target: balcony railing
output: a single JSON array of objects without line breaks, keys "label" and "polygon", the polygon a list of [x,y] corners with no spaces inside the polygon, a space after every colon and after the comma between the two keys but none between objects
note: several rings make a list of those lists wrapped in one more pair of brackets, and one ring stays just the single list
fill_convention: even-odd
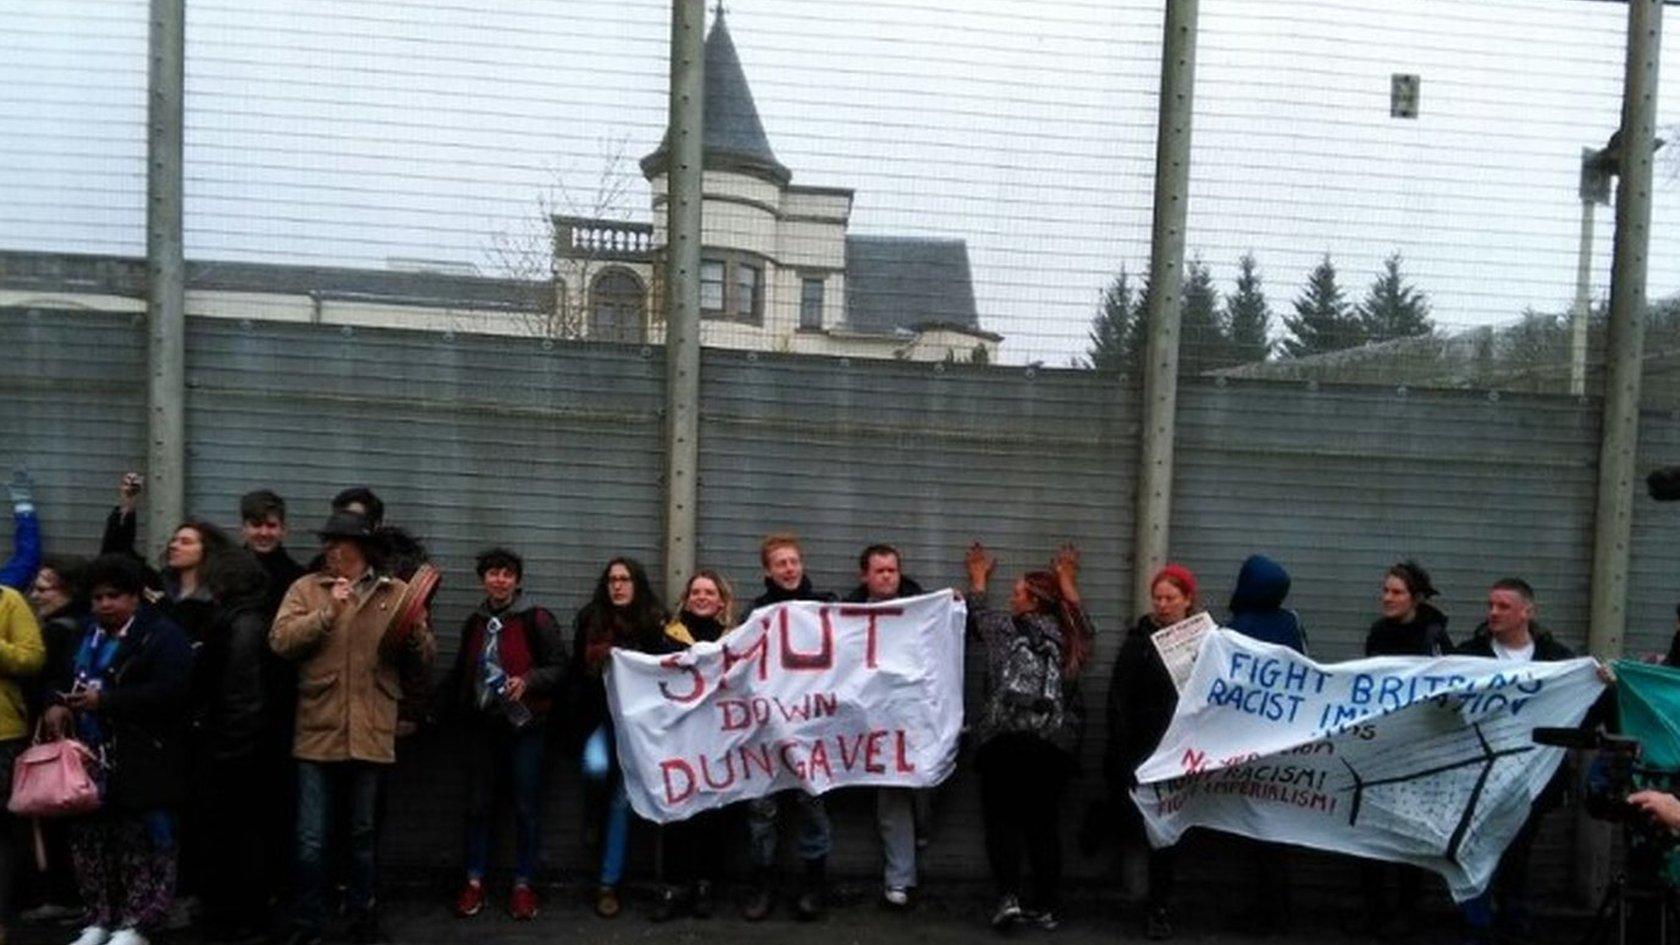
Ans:
[{"label": "balcony railing", "polygon": [[561,258],[600,260],[645,261],[651,258],[653,247],[653,224],[561,216],[557,216],[553,218],[556,255]]}]

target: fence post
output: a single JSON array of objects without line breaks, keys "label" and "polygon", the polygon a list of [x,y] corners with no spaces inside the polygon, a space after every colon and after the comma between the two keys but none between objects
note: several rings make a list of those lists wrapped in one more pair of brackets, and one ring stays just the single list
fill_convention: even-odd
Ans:
[{"label": "fence post", "polygon": [[1197,28],[1199,0],[1172,0],[1165,4],[1150,268],[1147,348],[1145,356],[1137,482],[1137,512],[1134,551],[1133,609],[1140,609],[1149,602],[1149,577],[1167,558],[1170,529],[1182,281],[1189,183]]},{"label": "fence post", "polygon": [[[1588,641],[1591,654],[1607,661],[1623,654],[1643,357],[1655,131],[1663,0],[1630,0],[1616,207],[1606,382],[1600,445],[1591,586],[1591,618]],[[1579,882],[1583,892],[1595,897],[1609,879],[1610,834],[1602,825],[1584,824],[1578,832]]]},{"label": "fence post", "polygon": [[147,439],[146,468],[149,494],[146,503],[146,541],[154,552],[163,545],[184,516],[185,437],[184,424],[185,273],[183,234],[184,0],[151,0],[149,16],[147,189],[148,342]]},{"label": "fence post", "polygon": [[664,557],[666,599],[675,606],[683,584],[695,566],[700,356],[700,297],[699,272],[701,255],[703,94],[704,86],[704,0],[674,0],[670,54],[668,199],[667,203],[666,288],[666,483]]}]

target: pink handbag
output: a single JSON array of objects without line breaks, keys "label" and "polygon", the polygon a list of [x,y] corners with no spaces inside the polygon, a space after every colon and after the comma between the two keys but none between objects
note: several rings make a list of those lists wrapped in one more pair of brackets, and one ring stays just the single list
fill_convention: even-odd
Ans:
[{"label": "pink handbag", "polygon": [[102,799],[90,769],[96,762],[92,752],[81,742],[67,738],[32,745],[20,754],[14,763],[11,794],[6,809],[17,815],[35,817],[59,817],[95,812],[101,807]]}]

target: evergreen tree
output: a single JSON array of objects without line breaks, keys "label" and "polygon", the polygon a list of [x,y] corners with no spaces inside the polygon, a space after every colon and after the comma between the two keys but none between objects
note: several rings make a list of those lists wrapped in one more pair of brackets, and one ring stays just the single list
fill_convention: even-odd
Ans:
[{"label": "evergreen tree", "polygon": [[1366,341],[1364,326],[1358,315],[1346,301],[1336,281],[1336,271],[1330,258],[1327,254],[1309,276],[1308,285],[1294,303],[1295,314],[1284,316],[1284,323],[1291,336],[1283,341],[1283,348],[1291,357],[1300,357],[1359,346]]},{"label": "evergreen tree", "polygon": [[1431,308],[1426,296],[1416,288],[1407,284],[1400,272],[1401,256],[1397,251],[1385,259],[1383,272],[1373,281],[1357,312],[1369,341],[1375,342],[1433,334],[1434,328],[1430,315]]},{"label": "evergreen tree", "polygon": [[1210,270],[1198,256],[1187,263],[1183,281],[1179,358],[1179,372],[1184,375],[1193,375],[1231,364],[1228,340],[1221,316],[1219,297]]},{"label": "evergreen tree", "polygon": [[1236,282],[1236,293],[1227,297],[1225,311],[1232,363],[1241,364],[1263,361],[1271,355],[1273,344],[1269,337],[1272,315],[1262,287],[1255,256],[1250,252],[1244,254],[1239,261],[1240,270]]},{"label": "evergreen tree", "polygon": [[1127,269],[1123,268],[1103,292],[1088,336],[1090,344],[1081,366],[1111,375],[1134,374],[1142,355],[1141,344],[1144,337],[1141,324],[1143,311],[1140,299],[1135,296]]}]

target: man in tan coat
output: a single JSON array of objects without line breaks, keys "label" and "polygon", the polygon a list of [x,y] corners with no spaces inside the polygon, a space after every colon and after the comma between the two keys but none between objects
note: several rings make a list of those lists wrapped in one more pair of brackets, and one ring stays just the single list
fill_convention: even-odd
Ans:
[{"label": "man in tan coat", "polygon": [[423,618],[400,643],[385,639],[407,587],[401,580],[380,573],[378,544],[365,517],[349,512],[335,512],[319,534],[325,546],[324,570],[297,579],[283,599],[269,635],[272,650],[298,667],[298,696],[293,753],[298,762],[297,887],[292,944],[319,943],[327,912],[325,898],[328,875],[327,839],[331,812],[347,801],[349,813],[351,941],[380,941],[374,910],[377,792],[380,773],[394,761],[402,671],[428,668],[434,655],[434,639]]}]

